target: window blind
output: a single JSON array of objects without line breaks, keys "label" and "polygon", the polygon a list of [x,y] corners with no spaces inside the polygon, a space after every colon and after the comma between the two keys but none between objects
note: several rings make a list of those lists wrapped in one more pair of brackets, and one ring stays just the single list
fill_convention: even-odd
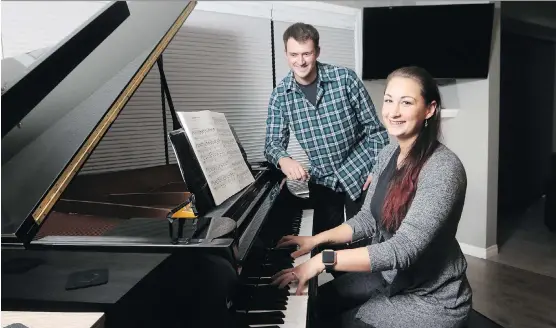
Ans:
[{"label": "window blind", "polygon": [[163,115],[161,105],[161,93],[159,72],[155,64],[121,112],[86,162],[80,172],[84,174],[108,172],[150,167],[165,164]]},{"label": "window blind", "polygon": [[[210,110],[224,113],[237,134],[247,154],[249,161],[264,161],[263,153],[267,107],[269,97],[272,91],[272,60],[270,19],[206,11],[195,9],[163,53],[163,67],[174,105],[176,111],[191,111]],[[137,90],[82,169],[81,173],[91,173],[113,171],[161,165],[166,164],[165,143],[161,98],[160,75],[156,64]],[[165,107],[167,131],[173,130],[172,119],[167,101]],[[176,163],[176,159],[170,144],[168,144],[169,163]]]},{"label": "window blind", "polygon": [[[209,110],[224,113],[230,125],[234,128],[250,162],[264,160],[263,154],[268,100],[273,89],[271,27],[270,18],[253,17],[241,15],[198,10],[194,10],[172,42],[164,52],[164,69],[176,111],[192,111]],[[171,115],[167,113],[168,130],[172,129]],[[170,147],[171,160],[175,161],[175,157]]]},{"label": "window blind", "polygon": [[[354,42],[355,38],[353,29],[336,28],[313,25],[318,30],[320,37],[320,44],[321,52],[318,60],[321,62],[350,68],[355,70],[355,49]],[[283,33],[293,23],[281,21],[274,21],[275,66],[277,84],[287,75],[290,70],[285,55],[285,51],[283,39]],[[293,133],[290,133],[290,139],[287,151],[293,158],[309,168],[310,165],[308,158],[305,152],[299,144]]]}]

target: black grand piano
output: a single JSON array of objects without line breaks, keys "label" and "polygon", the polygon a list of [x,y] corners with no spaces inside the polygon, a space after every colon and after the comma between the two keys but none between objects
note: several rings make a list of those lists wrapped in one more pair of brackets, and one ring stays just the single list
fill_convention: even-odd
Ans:
[{"label": "black grand piano", "polygon": [[[109,4],[56,46],[46,52],[2,91],[2,300],[2,311],[105,312],[105,327],[308,327],[311,322],[311,310],[316,281],[310,282],[306,296],[290,295],[296,288],[282,290],[267,285],[272,274],[294,264],[289,256],[290,250],[274,249],[277,239],[286,234],[312,234],[312,213],[306,201],[289,192],[283,174],[270,165],[249,163],[255,182],[216,207],[191,147],[177,120],[163,69],[163,53],[196,5],[196,1],[184,2],[115,1]],[[155,64],[161,74],[161,92],[172,114],[174,130],[167,132],[168,142],[172,144],[178,163],[116,172],[83,175],[80,171],[145,77]]]}]

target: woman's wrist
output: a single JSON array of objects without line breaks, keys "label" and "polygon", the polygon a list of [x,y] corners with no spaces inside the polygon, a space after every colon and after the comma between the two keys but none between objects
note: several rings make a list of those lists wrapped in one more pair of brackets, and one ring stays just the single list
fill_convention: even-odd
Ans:
[{"label": "woman's wrist", "polygon": [[320,252],[320,253],[313,257],[312,259],[316,262],[315,264],[318,270],[318,272],[319,274],[325,271],[325,266],[322,259],[322,252]]},{"label": "woman's wrist", "polygon": [[313,236],[313,248],[315,248],[321,245],[322,244],[326,243],[326,240],[324,235],[323,237],[323,233],[316,234],[318,235]]}]

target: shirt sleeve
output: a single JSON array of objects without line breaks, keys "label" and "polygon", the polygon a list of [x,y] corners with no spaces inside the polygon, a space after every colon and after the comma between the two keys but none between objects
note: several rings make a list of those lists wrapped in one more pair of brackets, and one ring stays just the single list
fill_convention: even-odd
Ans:
[{"label": "shirt sleeve", "polygon": [[348,76],[348,85],[350,97],[350,104],[355,110],[359,122],[364,126],[365,138],[358,146],[370,151],[370,158],[367,163],[368,167],[368,171],[370,173],[375,164],[377,156],[381,150],[388,142],[388,136],[385,128],[379,119],[373,103],[364,84],[354,72],[350,69]]},{"label": "shirt sleeve", "polygon": [[277,93],[275,89],[272,93],[269,101],[267,118],[266,123],[266,131],[264,155],[268,161],[278,167],[278,161],[284,157],[290,157],[286,150],[289,142],[289,138],[290,134],[288,126],[288,122],[281,108],[282,103],[281,98]]},{"label": "shirt sleeve", "polygon": [[[466,191],[467,183],[465,171],[458,159],[445,157],[436,159],[434,164],[423,167],[418,182],[417,191],[405,218],[393,237],[384,242],[367,246],[370,258],[371,271],[375,272],[395,269],[402,270],[406,269],[415,263],[440,233],[448,233],[457,228],[459,221],[457,214],[462,209]],[[448,228],[451,224],[453,229]]]}]

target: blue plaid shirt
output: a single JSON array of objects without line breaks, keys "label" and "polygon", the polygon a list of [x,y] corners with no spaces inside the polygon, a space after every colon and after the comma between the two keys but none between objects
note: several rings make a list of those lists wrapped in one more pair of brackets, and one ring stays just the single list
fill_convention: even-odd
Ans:
[{"label": "blue plaid shirt", "polygon": [[318,62],[317,107],[311,104],[297,84],[291,71],[277,86],[273,91],[270,98],[266,125],[265,156],[269,162],[277,166],[279,158],[290,157],[286,150],[289,142],[291,129],[310,161],[310,169],[311,181],[328,187],[337,191],[344,191],[355,201],[361,194],[362,188],[375,163],[378,153],[388,142],[387,132],[377,116],[373,103],[362,82],[352,70]]}]

